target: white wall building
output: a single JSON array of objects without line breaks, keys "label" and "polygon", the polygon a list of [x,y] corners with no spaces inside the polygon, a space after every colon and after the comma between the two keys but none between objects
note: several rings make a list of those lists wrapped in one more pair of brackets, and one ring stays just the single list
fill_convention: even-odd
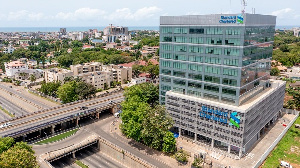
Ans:
[{"label": "white wall building", "polygon": [[4,47],[4,49],[3,53],[7,53],[12,54],[14,52],[15,48],[11,45],[7,46],[9,47]]},{"label": "white wall building", "polygon": [[19,61],[13,61],[9,63],[5,63],[4,65],[5,65],[6,76],[9,77],[14,77],[15,73],[21,71],[26,70],[28,69],[27,65]]}]

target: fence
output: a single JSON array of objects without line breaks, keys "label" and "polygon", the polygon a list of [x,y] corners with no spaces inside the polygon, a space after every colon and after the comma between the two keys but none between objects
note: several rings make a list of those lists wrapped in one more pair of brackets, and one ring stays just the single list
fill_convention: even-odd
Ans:
[{"label": "fence", "polygon": [[299,115],[299,111],[287,109],[283,109],[282,112],[284,112],[288,114],[292,114],[297,115],[294,118],[279,136],[267,150],[262,156],[259,161],[258,161],[254,167],[257,168],[261,165],[268,156],[270,153],[275,147],[283,137],[289,129],[294,123],[298,117]]}]

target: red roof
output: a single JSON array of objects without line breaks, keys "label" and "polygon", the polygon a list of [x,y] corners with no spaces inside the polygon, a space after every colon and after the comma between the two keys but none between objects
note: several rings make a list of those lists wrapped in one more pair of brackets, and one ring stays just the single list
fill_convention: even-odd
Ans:
[{"label": "red roof", "polygon": [[[140,60],[141,61],[129,62],[131,63],[118,64],[121,66],[128,67],[132,67],[134,65],[139,65],[146,66],[148,64],[146,61]],[[158,65],[160,63],[158,61],[154,59],[150,59],[148,62],[150,62],[154,65]]]}]

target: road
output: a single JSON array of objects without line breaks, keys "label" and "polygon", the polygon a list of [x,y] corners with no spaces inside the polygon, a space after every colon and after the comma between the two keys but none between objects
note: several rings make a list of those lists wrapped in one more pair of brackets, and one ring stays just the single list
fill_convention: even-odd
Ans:
[{"label": "road", "polygon": [[113,160],[102,153],[95,150],[90,147],[86,149],[78,152],[77,154],[76,152],[76,158],[78,159],[90,168],[121,168],[125,167],[114,161]]},{"label": "road", "polygon": [[36,105],[41,108],[49,108],[51,107],[42,102],[35,99],[33,99],[30,97],[21,93],[20,93],[14,89],[0,83],[0,88],[7,91],[8,92],[18,96],[26,100],[27,100],[32,103]]},{"label": "road", "polygon": [[4,98],[5,97],[0,96],[0,106],[1,106],[12,114],[15,114],[15,116],[21,116],[25,114],[29,113],[29,112],[22,108],[21,108],[15,104]]},{"label": "road", "polygon": [[67,120],[71,120],[75,118],[75,115],[84,111],[79,108],[82,106],[87,106],[89,109],[85,111],[91,110],[97,108],[108,108],[108,106],[112,106],[114,105],[109,103],[109,100],[113,100],[114,103],[117,104],[123,101],[123,93],[119,93],[111,95],[95,99],[80,103],[68,105],[69,106],[64,106],[55,107],[51,109],[40,112],[42,113],[31,114],[22,118],[12,120],[11,122],[12,126],[6,128],[2,128],[0,133],[0,137],[3,136],[7,135],[11,136],[15,136],[19,134],[23,134],[27,131],[29,131],[33,132],[44,126],[47,127],[52,124],[61,122]]}]

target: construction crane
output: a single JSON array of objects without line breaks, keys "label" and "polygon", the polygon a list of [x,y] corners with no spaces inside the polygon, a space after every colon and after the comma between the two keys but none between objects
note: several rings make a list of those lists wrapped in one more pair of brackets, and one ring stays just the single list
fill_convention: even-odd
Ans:
[{"label": "construction crane", "polygon": [[247,5],[247,0],[241,0],[242,8],[242,13],[245,13],[245,9]]}]

